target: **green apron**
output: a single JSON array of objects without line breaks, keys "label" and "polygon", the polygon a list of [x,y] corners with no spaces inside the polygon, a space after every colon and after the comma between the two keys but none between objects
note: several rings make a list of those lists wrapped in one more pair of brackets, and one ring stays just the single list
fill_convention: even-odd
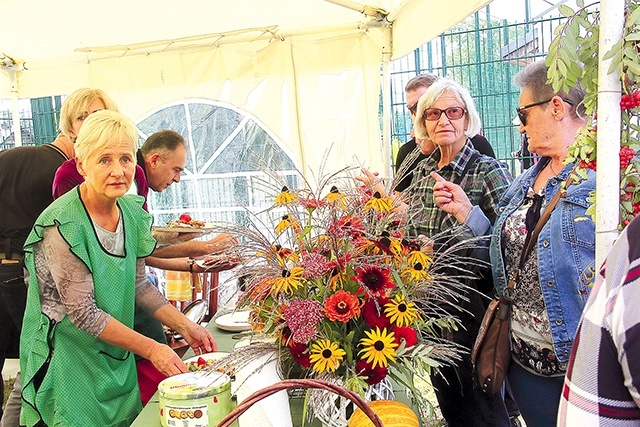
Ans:
[{"label": "green apron", "polygon": [[155,241],[150,235],[151,216],[142,209],[144,198],[137,196],[124,196],[117,200],[124,223],[125,251],[123,256],[111,255],[102,248],[87,212],[76,189],[59,198],[41,214],[25,244],[25,262],[30,272],[30,280],[21,341],[21,364],[23,395],[21,425],[76,426],[80,427],[97,426],[129,426],[142,408],[138,389],[134,356],[121,348],[106,343],[75,327],[66,316],[57,324],[42,313],[33,253],[33,246],[42,240],[42,227],[57,225],[63,238],[69,243],[71,250],[88,268],[92,274],[94,283],[94,296],[97,306],[131,329],[134,322],[136,264],[138,258],[147,256],[155,249]]}]

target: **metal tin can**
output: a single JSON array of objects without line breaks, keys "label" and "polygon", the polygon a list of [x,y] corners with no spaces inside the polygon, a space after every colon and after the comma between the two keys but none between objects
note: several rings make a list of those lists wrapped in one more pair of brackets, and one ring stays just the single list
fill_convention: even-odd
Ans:
[{"label": "metal tin can", "polygon": [[218,372],[212,372],[205,375],[201,372],[190,372],[170,377],[162,381],[158,386],[161,426],[166,427],[214,427],[227,415],[232,411],[235,405],[231,397],[231,382],[228,375]]}]

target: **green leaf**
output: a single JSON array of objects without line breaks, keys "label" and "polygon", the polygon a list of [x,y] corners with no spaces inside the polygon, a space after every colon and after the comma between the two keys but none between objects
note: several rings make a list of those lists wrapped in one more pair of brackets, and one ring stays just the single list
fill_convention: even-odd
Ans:
[{"label": "green leaf", "polygon": [[573,9],[566,5],[563,4],[558,6],[558,10],[562,15],[566,17],[570,17],[574,15],[574,13]]},{"label": "green leaf", "polygon": [[626,27],[631,29],[632,28],[636,25],[640,24],[640,7],[636,7],[636,8],[627,19],[626,22]]},{"label": "green leaf", "polygon": [[[640,40],[640,32],[634,32],[636,33],[631,33],[625,36],[624,37],[625,40],[630,41],[636,41]],[[638,9],[639,11],[640,9],[640,8]]]},{"label": "green leaf", "polygon": [[576,6],[580,8],[584,8],[584,0],[576,0]]},{"label": "green leaf", "polygon": [[616,43],[603,57],[602,59],[605,60],[609,59],[620,53],[621,47],[622,49],[623,40],[621,39],[616,42]]}]

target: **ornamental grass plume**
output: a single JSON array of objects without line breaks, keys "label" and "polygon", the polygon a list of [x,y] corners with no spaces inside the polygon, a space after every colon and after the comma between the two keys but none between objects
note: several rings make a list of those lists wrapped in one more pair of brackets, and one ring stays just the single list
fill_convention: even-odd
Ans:
[{"label": "ornamental grass plume", "polygon": [[[456,247],[437,254],[421,240],[406,235],[394,201],[357,184],[351,175],[352,168],[346,168],[334,174],[323,175],[314,188],[308,183],[297,184],[274,173],[265,172],[264,185],[272,189],[274,205],[266,211],[250,215],[248,226],[229,225],[220,229],[237,235],[240,243],[235,249],[240,255],[246,288],[238,297],[238,308],[251,310],[250,322],[254,333],[277,337],[274,346],[283,374],[325,379],[344,385],[359,393],[388,378],[403,386],[422,408],[430,405],[413,384],[414,378],[426,378],[440,367],[460,359],[461,348],[439,337],[439,331],[456,327],[456,319],[450,313],[464,297],[465,289],[460,279],[468,277],[469,258],[460,257]],[[308,401],[310,414],[327,402],[315,398]],[[457,277],[443,275],[443,271],[451,272],[457,264],[460,273]]]}]

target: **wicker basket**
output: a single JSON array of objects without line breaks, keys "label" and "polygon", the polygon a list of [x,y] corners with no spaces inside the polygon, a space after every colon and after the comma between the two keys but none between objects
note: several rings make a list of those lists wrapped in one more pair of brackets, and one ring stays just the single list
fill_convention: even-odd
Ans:
[{"label": "wicker basket", "polygon": [[284,380],[255,392],[242,401],[239,405],[220,422],[217,427],[228,427],[235,421],[255,403],[262,399],[282,390],[292,388],[317,388],[327,390],[349,399],[365,413],[373,423],[375,427],[384,427],[379,417],[371,408],[364,399],[357,394],[343,387],[327,381],[314,379],[291,379]]}]

